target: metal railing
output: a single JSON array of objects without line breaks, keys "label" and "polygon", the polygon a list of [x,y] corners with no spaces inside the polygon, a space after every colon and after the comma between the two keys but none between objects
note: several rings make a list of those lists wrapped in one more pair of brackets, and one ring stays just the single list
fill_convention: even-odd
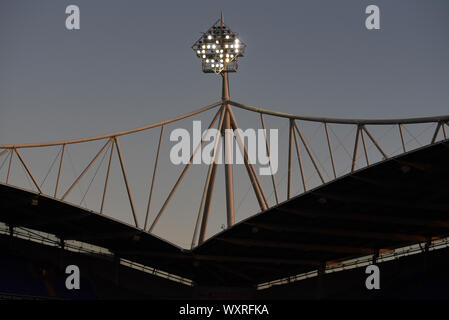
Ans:
[{"label": "metal railing", "polygon": [[[419,243],[409,246],[399,248],[382,253],[375,257],[376,264],[399,259],[412,255],[423,253],[426,249],[430,251],[442,249],[449,247],[449,238],[442,238],[440,239],[434,240],[429,243]],[[374,255],[369,255],[367,256],[359,257],[355,259],[346,260],[337,262],[328,263],[323,273],[333,273],[367,266],[373,264]],[[263,283],[256,285],[257,290],[262,290],[277,286],[284,285],[319,276],[319,270],[312,270],[312,271]]]},{"label": "metal railing", "polygon": [[[43,245],[60,248],[61,243],[58,237],[52,234],[30,229],[29,228],[15,227],[12,232],[10,228],[5,224],[0,222],[0,234],[9,235],[13,237],[38,243]],[[109,261],[114,261],[114,254],[105,248],[80,241],[72,240],[64,240],[64,250],[85,254],[101,259],[105,259]],[[187,286],[193,286],[193,281],[189,279],[138,263],[131,260],[120,258],[120,264],[130,268],[162,278],[183,284]]]}]

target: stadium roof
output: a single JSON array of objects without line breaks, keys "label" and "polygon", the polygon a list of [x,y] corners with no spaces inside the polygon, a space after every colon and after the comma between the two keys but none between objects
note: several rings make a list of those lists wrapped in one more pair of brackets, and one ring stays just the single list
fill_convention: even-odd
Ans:
[{"label": "stadium roof", "polygon": [[388,159],[334,180],[251,217],[214,236],[193,250],[184,250],[155,236],[113,219],[52,198],[0,183],[0,221],[15,226],[25,227],[53,234],[67,240],[77,240],[107,248],[117,256],[194,280],[198,284],[204,285],[249,286],[284,277],[316,270],[324,265],[430,240],[436,237],[449,237],[449,139],[441,142]]}]

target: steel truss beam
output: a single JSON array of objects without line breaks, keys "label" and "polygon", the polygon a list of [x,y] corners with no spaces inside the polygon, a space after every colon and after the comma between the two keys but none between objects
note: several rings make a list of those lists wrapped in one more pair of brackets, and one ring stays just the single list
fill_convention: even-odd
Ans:
[{"label": "steel truss beam", "polygon": [[[156,217],[155,218],[149,230],[149,232],[153,232],[152,231],[163,213],[174,194],[181,181],[182,181],[189,168],[192,163],[192,161],[199,149],[204,143],[204,136],[203,136],[200,143],[198,145],[195,149],[189,160],[189,161],[185,166],[182,172],[167,198]],[[205,134],[206,136],[210,130],[215,123],[218,117],[221,112],[221,110],[219,110],[215,115],[208,128]]]},{"label": "steel truss beam", "polygon": [[239,146],[244,157],[244,162],[246,167],[254,190],[261,210],[263,211],[267,210],[269,206],[267,201],[261,184],[255,171],[253,166],[249,161],[248,153],[244,142],[237,129],[239,128],[234,115],[231,108],[227,107],[230,116],[232,128],[236,134],[236,138]]},{"label": "steel truss beam", "polygon": [[122,152],[119,143],[117,136],[113,138],[116,147],[119,158],[122,171],[123,177],[127,191],[128,197],[130,204],[135,224],[136,228],[140,228],[139,227],[138,219],[137,219],[135,207],[132,195],[127,176],[126,169],[123,158]]},{"label": "steel truss beam", "polygon": [[406,241],[417,242],[422,242],[427,240],[427,237],[419,234],[395,233],[389,233],[353,230],[333,228],[313,227],[309,226],[305,227],[297,226],[291,226],[272,224],[245,223],[249,226],[281,233],[289,232],[294,233],[304,233],[319,234],[338,237],[358,238],[365,239],[388,240]]},{"label": "steel truss beam", "polygon": [[367,255],[375,253],[376,249],[374,248],[353,247],[341,245],[326,245],[311,243],[294,243],[288,242],[268,241],[254,240],[250,239],[228,238],[217,238],[218,240],[230,243],[236,245],[254,247],[258,247],[280,249],[293,249],[303,251],[335,252],[349,254],[365,254]]},{"label": "steel truss beam", "polygon": [[[209,166],[208,174],[205,183],[204,190],[200,207],[198,214],[197,223],[195,227],[194,234],[192,241],[192,249],[195,244],[197,240],[196,240],[198,228],[199,223],[201,223],[200,233],[198,243],[200,244],[204,242],[209,214],[212,201],[212,198],[215,181],[217,167],[216,158],[217,154],[218,154],[221,141],[221,135],[224,120],[226,116],[226,111],[225,107],[222,107],[221,112],[220,119],[214,145],[213,154],[212,160]],[[232,212],[233,214],[233,201],[232,204]]]},{"label": "steel truss beam", "polygon": [[406,218],[400,218],[388,216],[372,216],[352,214],[328,212],[320,210],[312,211],[289,209],[291,208],[276,208],[276,210],[287,213],[293,214],[307,218],[315,218],[322,217],[320,218],[343,220],[357,221],[369,223],[390,224],[405,225],[427,227],[445,228],[449,228],[449,221],[439,220],[429,220]]}]

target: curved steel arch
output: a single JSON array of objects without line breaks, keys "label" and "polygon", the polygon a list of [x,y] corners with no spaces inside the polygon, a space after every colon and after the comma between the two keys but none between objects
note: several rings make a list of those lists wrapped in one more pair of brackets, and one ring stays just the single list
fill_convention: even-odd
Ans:
[{"label": "curved steel arch", "polygon": [[430,117],[404,118],[400,119],[353,119],[337,118],[317,117],[305,116],[269,110],[253,106],[243,104],[230,100],[223,100],[201,108],[186,114],[173,118],[155,123],[132,129],[115,132],[108,134],[84,138],[64,140],[51,142],[23,144],[16,144],[0,145],[0,149],[22,148],[43,147],[87,142],[122,136],[147,130],[165,125],[196,115],[227,103],[233,106],[250,111],[284,118],[314,122],[344,124],[382,125],[395,124],[413,124],[420,123],[449,122],[449,115],[445,115]]},{"label": "curved steel arch", "polygon": [[375,125],[402,124],[425,123],[438,122],[445,121],[443,122],[449,121],[449,115],[442,116],[428,117],[409,118],[397,119],[354,119],[334,118],[314,117],[304,116],[274,111],[256,107],[243,104],[229,100],[229,104],[242,109],[274,116],[298,120],[317,122],[327,123],[344,124],[369,124]]},{"label": "curved steel arch", "polygon": [[[312,117],[273,111],[239,103],[225,97],[220,101],[183,115],[166,120],[136,128],[92,137],[41,143],[0,145],[0,158],[4,158],[0,165],[0,171],[5,163],[8,167],[6,184],[8,184],[13,156],[17,157],[27,174],[40,194],[45,194],[42,190],[26,161],[19,151],[20,149],[58,146],[62,148],[57,156],[59,160],[58,172],[52,197],[64,202],[73,189],[89,170],[100,156],[110,150],[108,167],[102,194],[101,208],[98,213],[103,213],[103,207],[107,190],[109,174],[114,147],[119,158],[123,179],[128,195],[131,209],[136,227],[139,227],[135,206],[125,165],[118,138],[122,136],[161,127],[157,151],[159,155],[163,137],[163,129],[165,125],[200,114],[217,107],[222,107],[216,113],[207,131],[211,129],[218,117],[228,116],[231,129],[238,129],[236,118],[232,111],[231,106],[260,114],[262,126],[266,131],[263,115],[267,115],[287,119],[289,123],[288,177],[286,199],[292,198],[292,185],[294,178],[292,174],[293,151],[295,147],[304,193],[310,187],[304,176],[304,170],[301,157],[308,157],[313,166],[311,170],[319,175],[320,183],[325,183],[338,177],[333,152],[333,146],[328,130],[328,124],[342,124],[356,127],[354,147],[352,154],[348,153],[351,158],[348,172],[354,172],[357,168],[358,150],[361,139],[367,166],[370,164],[365,138],[371,142],[373,146],[385,160],[396,152],[387,154],[366,126],[371,125],[398,125],[403,152],[407,151],[407,141],[405,141],[402,129],[407,130],[406,125],[413,124],[436,124],[431,141],[425,143],[432,144],[436,142],[439,132],[443,132],[444,139],[448,139],[445,126],[449,126],[449,115],[430,117],[399,119],[351,119],[316,117]],[[62,196],[58,198],[58,191],[64,158],[64,153],[68,145],[101,140],[105,143],[75,180],[64,192]],[[314,122],[323,124],[325,132],[324,140],[329,152],[328,156],[332,164],[333,178],[326,179],[322,173],[323,166],[314,153],[312,146],[308,144],[306,135],[296,121]],[[265,195],[255,170],[249,162],[245,145],[238,133],[234,138],[239,139],[249,179],[256,195],[261,211],[271,207]],[[182,172],[148,231],[151,232],[160,217],[174,194],[192,162],[193,156],[185,166]],[[210,166],[201,203],[210,204],[215,176],[215,167]],[[211,205],[204,205],[200,209],[195,230],[200,230],[198,223],[202,223],[201,230],[200,242],[204,241],[204,237],[207,224],[207,216]],[[157,159],[154,166],[145,219],[142,230],[146,231],[150,209],[151,197],[154,187],[158,161]],[[276,180],[271,167],[271,175],[274,193],[276,197],[276,204],[280,203]],[[267,137],[265,132],[265,146],[269,154],[270,149]],[[219,149],[219,144],[215,142],[214,153]],[[200,145],[193,152],[196,153]],[[204,142],[202,138],[200,144]],[[408,133],[416,140],[414,136]]]},{"label": "curved steel arch", "polygon": [[100,140],[117,137],[151,129],[165,125],[187,118],[209,110],[221,105],[223,102],[218,102],[186,114],[173,118],[155,123],[140,127],[128,130],[120,131],[108,134],[97,136],[84,138],[42,143],[20,144],[0,145],[0,149],[23,148],[43,147],[81,143],[86,142]]}]

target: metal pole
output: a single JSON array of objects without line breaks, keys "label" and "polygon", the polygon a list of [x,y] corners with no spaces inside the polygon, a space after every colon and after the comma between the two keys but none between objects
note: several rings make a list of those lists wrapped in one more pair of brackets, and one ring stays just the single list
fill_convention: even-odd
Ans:
[{"label": "metal pole", "polygon": [[159,158],[161,145],[162,145],[162,140],[164,129],[164,125],[162,125],[161,128],[159,140],[158,145],[157,153],[155,161],[153,173],[151,186],[149,196],[147,207],[147,209],[144,226],[144,230],[146,230],[147,226],[148,216],[149,216],[150,208],[152,197],[156,175],[156,173],[158,165]]},{"label": "metal pole", "polygon": [[34,177],[31,172],[29,168],[25,162],[21,155],[18,151],[17,149],[14,149],[18,157],[28,174],[31,178],[32,180],[41,195],[43,193],[39,185]]},{"label": "metal pole", "polygon": [[276,200],[276,204],[279,204],[279,200],[276,183],[275,176],[273,173],[273,169],[271,164],[271,160],[270,149],[267,136],[265,122],[264,123],[264,118],[262,113],[260,113],[261,121],[264,132],[266,148],[267,153],[269,161],[270,168],[272,181],[273,187]]},{"label": "metal pole", "polygon": [[206,195],[204,209],[204,213],[202,217],[202,221],[200,233],[199,238],[199,242],[200,244],[204,242],[209,214],[211,205],[215,181],[217,165],[216,163],[213,163],[212,168],[210,183],[208,187],[207,193]]},{"label": "metal pole", "polygon": [[63,144],[62,148],[60,161],[58,171],[57,179],[55,188],[54,197],[55,199],[57,196],[57,192],[58,190],[61,173],[63,162],[66,145],[67,144]]},{"label": "metal pole", "polygon": [[235,131],[238,129],[238,125],[236,121],[235,117],[232,111],[232,109],[228,108],[228,111],[231,117],[231,124],[238,138],[238,143],[240,148],[243,153],[245,166],[246,166],[251,182],[261,209],[264,210],[268,209],[268,203],[265,196],[264,192],[256,173],[251,163],[248,162],[249,158],[247,150],[243,140],[240,135],[238,131]]},{"label": "metal pole", "polygon": [[368,155],[366,146],[364,136],[364,134],[362,130],[360,133],[362,139],[362,143],[364,150],[365,157],[367,166],[369,166],[370,165]]},{"label": "metal pole", "polygon": [[438,123],[435,130],[434,134],[431,141],[432,144],[435,143],[436,139],[438,135],[439,131],[440,128],[442,123],[440,122],[438,122]]},{"label": "metal pole", "polygon": [[[200,227],[200,222],[202,223],[201,230],[203,230],[203,224],[207,223],[207,217],[204,221],[204,215],[209,213],[210,205],[207,208],[206,203],[211,185],[211,179],[213,179],[212,184],[214,184],[215,180],[215,173],[214,168],[216,165],[216,161],[215,161],[217,153],[220,147],[221,139],[221,132],[223,125],[225,109],[223,106],[222,108],[218,129],[214,146],[212,162],[209,164],[208,174],[205,182],[203,194],[199,210],[192,240],[191,249],[195,246],[197,239],[198,231]],[[205,211],[206,206],[208,211]],[[205,232],[206,227],[204,227]]]},{"label": "metal pole", "polygon": [[121,166],[123,176],[127,191],[130,204],[134,219],[136,227],[137,228],[139,228],[138,222],[135,210],[135,208],[132,196],[127,177],[126,170],[124,163],[122,154],[119,143],[117,137],[113,137],[116,146]]},{"label": "metal pole", "polygon": [[444,139],[447,139],[446,128],[445,130],[444,121],[442,125],[442,126],[444,137]]},{"label": "metal pole", "polygon": [[325,127],[325,129],[327,140],[329,151],[331,161],[332,165],[332,167],[335,180],[336,178],[336,171],[334,162],[333,153],[332,151],[330,139],[328,131],[328,124],[326,123],[324,123]]},{"label": "metal pole", "polygon": [[[185,166],[182,172],[167,198],[156,217],[151,226],[148,232],[152,232],[160,217],[166,208],[171,199],[180,183],[185,175],[189,168],[192,163],[192,159],[193,159],[204,142],[204,136],[203,136],[200,143],[198,145],[191,156],[189,161]],[[221,110],[219,110],[215,115],[208,128],[206,132],[206,136],[210,129],[215,123],[218,117],[218,116],[221,112]]]},{"label": "metal pole", "polygon": [[[203,217],[206,200],[207,195],[209,188],[213,170],[214,163],[212,162],[209,166],[208,173],[204,186],[203,194],[200,206],[198,213],[196,222],[192,239],[191,248],[192,250],[197,242],[198,231],[200,227],[200,222],[203,223]],[[215,148],[214,151],[215,153]]]},{"label": "metal pole", "polygon": [[106,193],[107,191],[108,182],[109,178],[111,165],[113,153],[114,148],[114,144],[111,144],[111,148],[110,153],[107,170],[105,180],[104,190],[102,198],[101,206],[100,211],[100,215],[103,211],[104,205]]},{"label": "metal pole", "polygon": [[388,157],[385,153],[380,147],[376,140],[374,138],[369,132],[363,124],[362,128],[367,134],[368,136],[375,145],[376,147],[381,153],[386,160]]},{"label": "metal pole", "polygon": [[318,166],[314,157],[302,133],[297,125],[295,120],[293,120],[293,124],[300,137],[307,152],[318,174],[323,184],[325,181]]},{"label": "metal pole", "polygon": [[292,164],[292,135],[294,134],[293,129],[293,121],[291,118],[289,121],[289,143],[288,162],[288,177],[287,196],[287,200],[289,200],[291,196],[291,188]]},{"label": "metal pole", "polygon": [[[300,149],[298,140],[297,135],[295,131],[293,131],[293,133],[295,144],[298,161],[302,180],[304,192],[307,190],[306,185],[303,168],[302,161],[300,153]],[[294,121],[293,119],[292,121]]]},{"label": "metal pole", "polygon": [[[214,149],[214,155],[212,164],[212,168],[210,180],[204,203],[204,212],[202,217],[202,221],[199,240],[199,244],[204,242],[208,219],[211,205],[215,179],[216,175],[217,164],[215,160],[216,154],[219,147],[220,138],[218,137],[215,144]],[[218,132],[221,132],[223,125],[223,115],[221,117]],[[227,109],[223,109],[224,115],[224,119],[226,119]],[[228,227],[233,226],[230,224],[228,219]],[[232,223],[234,222],[233,219],[234,218],[232,215]]]},{"label": "metal pole", "polygon": [[13,155],[14,151],[13,153],[14,148],[12,149],[10,149],[10,156],[8,168],[6,182],[7,185],[9,180],[10,175],[12,160]]},{"label": "metal pole", "polygon": [[357,153],[359,141],[360,127],[360,125],[358,125],[356,135],[354,148],[353,155],[351,170],[351,172],[353,172],[355,168],[357,158]]},{"label": "metal pole", "polygon": [[[234,223],[234,188],[233,184],[232,153],[232,143],[230,135],[231,126],[230,113],[229,111],[230,107],[227,103],[223,105],[225,109],[224,120],[224,125],[223,129],[225,142],[223,146],[225,151],[224,153],[225,157],[225,170],[226,192],[227,221],[228,227],[232,226]],[[222,77],[222,101],[229,101],[229,87],[228,72],[225,70],[221,73]],[[222,13],[221,18],[222,27],[224,24],[223,15]]]},{"label": "metal pole", "polygon": [[403,150],[403,152],[406,152],[406,148],[403,135],[402,128],[402,124],[398,124],[398,126],[400,134],[402,144]]},{"label": "metal pole", "polygon": [[88,165],[78,177],[75,181],[69,188],[66,192],[61,199],[63,202],[68,195],[73,189],[85,174],[88,170],[98,158],[109,144],[111,143],[111,139],[109,139],[95,156]]}]

